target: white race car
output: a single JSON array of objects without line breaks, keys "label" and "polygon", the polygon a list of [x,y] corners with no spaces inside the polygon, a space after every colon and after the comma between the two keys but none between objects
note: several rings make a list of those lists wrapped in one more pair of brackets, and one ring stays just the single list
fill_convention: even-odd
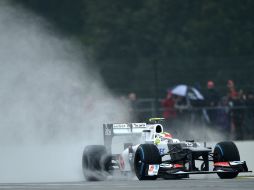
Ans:
[{"label": "white race car", "polygon": [[[216,144],[214,149],[205,146],[193,141],[181,141],[172,137],[170,133],[164,132],[162,124],[160,124],[161,118],[151,118],[149,123],[133,123],[103,124],[104,139],[104,145],[92,145],[86,146],[83,153],[82,161],[83,173],[87,181],[96,180],[105,180],[109,174],[110,176],[113,170],[119,170],[122,174],[131,173],[136,175],[139,180],[156,180],[158,177],[166,179],[188,178],[190,174],[208,174],[217,173],[219,177],[223,179],[228,178],[235,178],[241,172],[249,172],[245,161],[240,161],[239,151],[234,143],[230,141],[220,142]],[[139,141],[136,145],[132,142],[125,142],[121,153],[116,154],[112,154],[112,140],[114,136],[130,137]],[[202,163],[199,166],[195,163],[198,161]],[[209,162],[213,162],[213,166],[209,165]]]}]

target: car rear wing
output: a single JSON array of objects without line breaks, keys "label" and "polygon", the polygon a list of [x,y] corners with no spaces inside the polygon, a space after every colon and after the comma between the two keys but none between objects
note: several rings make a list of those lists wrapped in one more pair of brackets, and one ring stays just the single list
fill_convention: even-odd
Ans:
[{"label": "car rear wing", "polygon": [[119,136],[124,135],[122,136],[135,135],[139,135],[147,128],[147,124],[145,123],[117,123],[115,124],[103,124],[103,128],[104,144],[106,147],[107,151],[111,153],[112,139],[115,136]]}]

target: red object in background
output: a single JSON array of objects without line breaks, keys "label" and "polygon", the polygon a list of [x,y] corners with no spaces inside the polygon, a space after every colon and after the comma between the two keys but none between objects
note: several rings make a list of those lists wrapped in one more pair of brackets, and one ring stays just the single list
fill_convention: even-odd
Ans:
[{"label": "red object in background", "polygon": [[227,86],[229,90],[228,97],[231,98],[237,98],[239,95],[235,88],[235,86],[233,80],[229,80],[228,79]]},{"label": "red object in background", "polygon": [[207,83],[207,88],[210,89],[215,87],[213,86],[215,86],[213,81],[209,80]]},{"label": "red object in background", "polygon": [[229,93],[229,97],[232,98],[237,98],[238,96],[238,92],[235,90],[231,90]]},{"label": "red object in background", "polygon": [[166,100],[165,98],[162,102],[162,105],[164,109],[163,116],[166,119],[174,118],[176,117],[175,102],[174,100],[171,92],[169,92],[166,98]]}]

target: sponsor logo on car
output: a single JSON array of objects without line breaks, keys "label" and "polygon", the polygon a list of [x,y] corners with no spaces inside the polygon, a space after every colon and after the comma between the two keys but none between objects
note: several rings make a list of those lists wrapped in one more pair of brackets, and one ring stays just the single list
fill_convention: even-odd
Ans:
[{"label": "sponsor logo on car", "polygon": [[113,128],[116,129],[125,129],[130,128],[130,126],[129,128],[127,124],[113,124]]},{"label": "sponsor logo on car", "polygon": [[105,126],[105,131],[104,132],[106,136],[111,136],[112,134],[111,128],[107,126]]},{"label": "sponsor logo on car", "polygon": [[146,128],[146,123],[132,123],[132,127],[135,128]]},{"label": "sponsor logo on car", "polygon": [[159,165],[149,165],[148,171],[148,175],[151,176],[158,175],[159,167]]},{"label": "sponsor logo on car", "polygon": [[162,155],[165,153],[165,148],[159,148],[159,152],[161,156]]}]

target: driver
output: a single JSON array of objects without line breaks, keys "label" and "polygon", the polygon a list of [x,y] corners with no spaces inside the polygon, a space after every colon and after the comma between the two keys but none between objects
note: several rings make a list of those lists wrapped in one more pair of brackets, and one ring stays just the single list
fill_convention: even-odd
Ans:
[{"label": "driver", "polygon": [[155,141],[154,141],[156,145],[161,143],[162,142],[166,142],[166,143],[170,140],[172,140],[172,135],[170,133],[164,132],[160,132],[162,133],[157,133],[155,136]]}]

